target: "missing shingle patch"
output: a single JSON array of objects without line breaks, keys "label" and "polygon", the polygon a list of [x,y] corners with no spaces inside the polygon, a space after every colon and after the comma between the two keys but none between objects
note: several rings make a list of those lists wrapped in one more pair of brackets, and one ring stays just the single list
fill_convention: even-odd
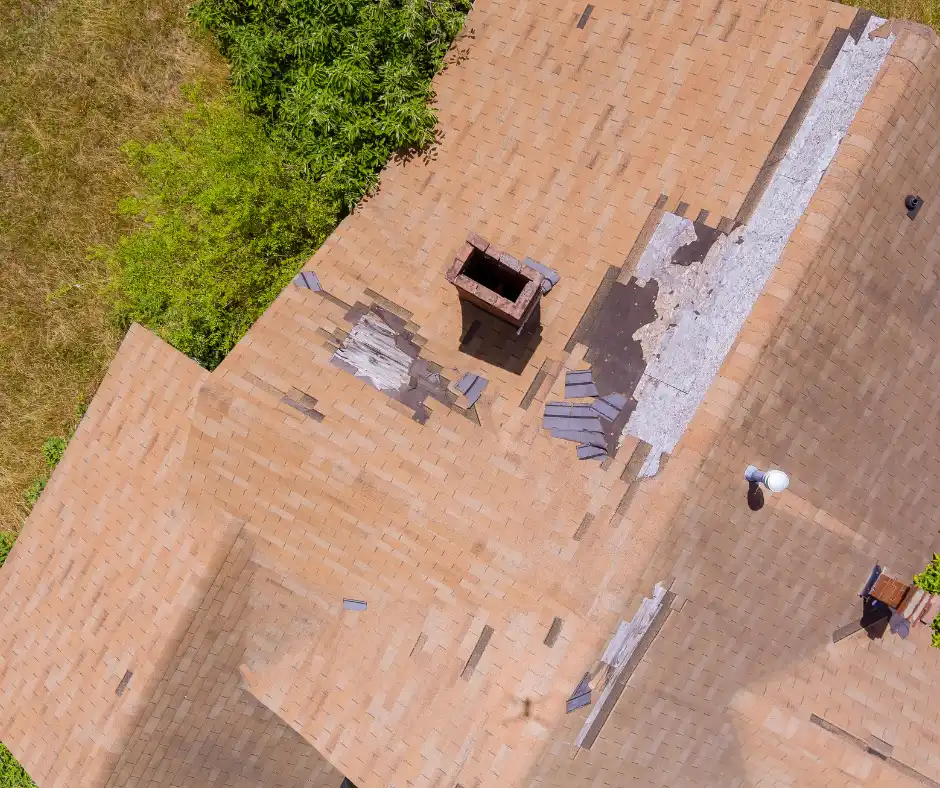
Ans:
[{"label": "missing shingle patch", "polygon": [[532,403],[548,376],[551,368],[552,362],[546,359],[541,366],[523,397],[519,407],[526,410]]},{"label": "missing shingle patch", "polygon": [[449,381],[440,374],[440,366],[420,357],[420,349],[404,318],[378,305],[362,310],[358,306],[347,315],[355,324],[331,359],[332,364],[349,372],[413,411],[415,420],[423,425],[431,414],[424,402],[429,397],[451,408],[456,400],[456,395],[448,391]]},{"label": "missing shingle patch", "polygon": [[418,637],[409,656],[413,658],[417,654],[421,651],[427,640],[427,634],[421,633]]},{"label": "missing shingle patch", "polygon": [[116,689],[116,695],[120,697],[123,695],[133,675],[132,671],[127,670],[121,680]]},{"label": "missing shingle patch", "polygon": [[544,646],[553,647],[556,643],[563,625],[563,620],[559,617],[554,617],[544,641]]},{"label": "missing shingle patch", "polygon": [[474,671],[480,660],[484,651],[488,644],[492,636],[494,629],[488,625],[485,625],[471,654],[461,674],[461,679],[468,680]]},{"label": "missing shingle patch", "polygon": [[579,541],[582,539],[588,528],[594,519],[594,515],[586,512],[580,524],[572,537],[575,541]]},{"label": "missing shingle patch", "polygon": [[323,421],[325,416],[316,409],[317,400],[304,392],[292,387],[285,396],[281,397],[281,402],[297,410],[306,416],[312,418],[317,421]]},{"label": "missing shingle patch", "polygon": [[590,4],[587,4],[577,24],[577,29],[583,29],[586,25],[594,9],[594,6]]}]

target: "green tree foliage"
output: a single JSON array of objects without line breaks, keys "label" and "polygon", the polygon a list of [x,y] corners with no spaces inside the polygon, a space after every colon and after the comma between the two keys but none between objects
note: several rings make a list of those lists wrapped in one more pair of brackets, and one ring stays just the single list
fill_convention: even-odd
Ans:
[{"label": "green tree foliage", "polygon": [[35,784],[6,747],[0,742],[0,788],[36,788]]},{"label": "green tree foliage", "polygon": [[923,572],[914,576],[914,584],[926,592],[933,594],[940,594],[940,554],[935,554],[932,560],[927,566]]},{"label": "green tree foliage", "polygon": [[196,0],[190,16],[216,35],[223,53],[231,62],[233,84],[248,109],[263,116],[272,135],[300,154],[313,177],[349,210],[376,183],[377,173],[394,152],[423,147],[433,140],[436,119],[432,106],[431,78],[441,67],[445,53],[462,26],[470,0]]},{"label": "green tree foliage", "polygon": [[260,121],[225,99],[204,104],[196,96],[191,110],[180,120],[168,126],[161,141],[145,146],[133,144],[125,147],[144,181],[140,195],[123,201],[121,211],[138,219],[137,229],[107,251],[116,319],[123,328],[137,321],[151,328],[169,343],[210,369],[214,368],[331,231],[337,219],[337,208],[305,174],[302,159],[267,136]]}]

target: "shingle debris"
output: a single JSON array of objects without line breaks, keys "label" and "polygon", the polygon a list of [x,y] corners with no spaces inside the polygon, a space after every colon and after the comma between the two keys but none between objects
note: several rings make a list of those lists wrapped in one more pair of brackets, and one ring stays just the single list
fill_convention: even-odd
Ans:
[{"label": "shingle debris", "polygon": [[577,448],[577,457],[582,460],[591,459],[595,459],[607,456],[607,450],[599,447],[587,444],[580,444]]},{"label": "shingle debris", "polygon": [[566,373],[565,388],[565,398],[591,397],[595,397],[599,394],[594,383],[591,370],[583,370],[581,371],[570,371]]},{"label": "shingle debris", "polygon": [[553,428],[550,433],[555,438],[598,447],[604,450],[607,448],[606,439],[603,432],[593,432],[586,430],[570,430]]},{"label": "shingle debris", "polygon": [[592,370],[588,369],[566,372],[565,389],[566,397],[595,396],[593,403],[551,402],[545,405],[542,427],[551,431],[552,437],[578,443],[577,453],[578,459],[599,459],[608,455],[608,439],[611,426],[605,427],[602,421],[612,424],[619,419],[628,399],[624,394],[616,393],[599,396],[593,380]]},{"label": "shingle debris", "polygon": [[614,421],[619,415],[627,400],[625,396],[621,394],[612,394],[602,397],[598,397],[591,406],[592,410],[598,416],[608,421]]},{"label": "shingle debris", "polygon": [[558,416],[576,418],[591,418],[596,416],[592,404],[582,403],[551,402],[546,404],[544,414],[546,417],[551,416]]},{"label": "shingle debris", "polygon": [[323,290],[317,275],[312,271],[302,271],[293,279],[293,284],[299,287],[309,289],[315,292],[319,292]]},{"label": "shingle debris", "polygon": [[566,706],[566,713],[569,713],[577,709],[590,704],[592,700],[589,679],[589,674],[585,674],[581,681],[567,701]]},{"label": "shingle debris", "polygon": [[488,384],[487,380],[481,376],[473,373],[465,373],[456,386],[457,390],[462,394],[466,396],[470,406],[474,405]]},{"label": "shingle debris", "polygon": [[551,430],[557,429],[562,430],[583,430],[595,433],[603,433],[603,428],[599,418],[595,418],[592,413],[592,417],[586,418],[555,416],[546,415],[543,419],[543,428]]},{"label": "shingle debris", "polygon": [[367,604],[365,601],[345,598],[343,600],[343,605],[345,610],[361,611],[367,609]]},{"label": "shingle debris", "polygon": [[543,277],[541,287],[543,294],[548,294],[553,287],[557,284],[560,279],[558,272],[526,256],[524,263],[541,273]]}]

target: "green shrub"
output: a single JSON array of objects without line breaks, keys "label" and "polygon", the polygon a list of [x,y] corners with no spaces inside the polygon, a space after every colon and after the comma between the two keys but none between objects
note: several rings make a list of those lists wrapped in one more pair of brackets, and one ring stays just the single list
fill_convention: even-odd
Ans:
[{"label": "green shrub", "polygon": [[934,594],[940,594],[940,554],[934,554],[933,560],[927,566],[923,572],[914,576],[913,581],[916,586],[929,593]]},{"label": "green shrub", "polygon": [[[16,537],[14,533],[6,531],[0,531],[0,568],[3,565],[12,547]],[[0,788],[2,788],[3,784],[4,783],[0,782]],[[2,774],[2,767],[0,767],[0,774]]]},{"label": "green shrub", "polygon": [[121,211],[138,219],[138,228],[105,252],[112,276],[111,290],[116,321],[123,327],[138,321],[155,331],[167,341],[211,370],[216,366],[331,231],[337,218],[337,209],[310,180],[299,157],[271,140],[265,133],[261,122],[226,100],[204,103],[193,95],[194,104],[184,117],[168,126],[162,141],[145,146],[132,144],[125,147],[143,179],[142,194],[122,201]]},{"label": "green shrub", "polygon": [[251,0],[197,0],[191,10],[191,17],[216,36],[223,54],[230,60],[233,84],[248,109],[264,117],[273,136],[301,155],[312,175],[349,209],[376,183],[377,173],[394,152],[424,147],[433,140],[436,118],[432,106],[431,82],[470,8],[469,0]]},{"label": "green shrub", "polygon": [[25,499],[30,509],[35,505],[48,482],[49,478],[49,474],[43,474],[35,479],[23,493]]},{"label": "green shrub", "polygon": [[47,439],[42,446],[42,450],[46,463],[50,468],[54,468],[61,459],[67,446],[67,442],[64,438],[56,436]]},{"label": "green shrub", "polygon": [[84,414],[86,407],[85,403],[80,403],[77,414],[75,425],[69,432],[69,439],[57,436],[48,438],[43,444],[42,451],[48,470],[34,480],[24,492],[24,497],[30,509],[35,505],[48,482],[52,471],[60,461],[79,421]]},{"label": "green shrub", "polygon": [[[933,594],[940,594],[940,554],[934,554],[933,558],[922,573],[915,575],[913,579],[914,584],[926,592]],[[932,621],[932,645],[940,649],[940,614]]]},{"label": "green shrub", "polygon": [[22,767],[4,745],[0,742],[0,788],[36,788],[36,786]]}]

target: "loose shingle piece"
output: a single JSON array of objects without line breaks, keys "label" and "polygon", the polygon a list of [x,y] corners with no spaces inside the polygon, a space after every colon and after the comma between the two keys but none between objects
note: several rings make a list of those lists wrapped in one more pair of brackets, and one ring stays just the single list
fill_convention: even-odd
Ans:
[{"label": "loose shingle piece", "polygon": [[524,263],[533,268],[542,274],[543,278],[541,286],[543,294],[547,294],[558,282],[560,279],[558,272],[526,256]]},{"label": "loose shingle piece", "polygon": [[293,284],[299,287],[309,289],[315,292],[319,292],[323,290],[317,275],[312,271],[302,271],[293,279]]},{"label": "loose shingle piece", "polygon": [[580,444],[577,448],[577,457],[582,460],[602,458],[607,456],[606,449],[600,447],[587,444]]},{"label": "loose shingle piece", "polygon": [[603,433],[603,428],[599,419],[592,415],[590,418],[567,417],[561,416],[552,416],[546,415],[543,419],[543,428],[553,430],[553,429],[570,430],[583,430],[598,433]]},{"label": "loose shingle piece", "polygon": [[551,402],[546,404],[544,414],[546,417],[551,416],[559,416],[575,418],[592,418],[597,415],[594,413],[592,404],[579,403]]},{"label": "loose shingle piece", "polygon": [[473,406],[488,385],[488,381],[481,376],[473,373],[465,373],[456,386],[457,390],[462,394],[466,396],[470,406]]},{"label": "loose shingle piece", "polygon": [[583,370],[581,371],[571,371],[566,373],[565,388],[565,398],[591,397],[595,397],[599,394],[593,380],[591,370]]},{"label": "loose shingle piece", "polygon": [[591,406],[592,410],[596,415],[609,421],[613,421],[619,416],[622,409],[626,402],[626,397],[621,394],[613,394],[602,397],[598,397]]},{"label": "loose shingle piece", "polygon": [[343,600],[343,605],[345,610],[361,611],[367,609],[367,604],[365,601],[345,598]]},{"label": "loose shingle piece", "polygon": [[605,435],[601,432],[593,432],[585,430],[571,430],[554,428],[551,431],[552,436],[558,439],[567,440],[578,443],[596,446],[605,450],[607,446]]},{"label": "loose shingle piece", "polygon": [[593,380],[592,371],[588,369],[566,372],[566,396],[595,396],[593,403],[551,402],[545,405],[542,428],[550,430],[553,437],[578,443],[577,456],[581,460],[605,458],[608,453],[607,435],[602,420],[613,423],[620,417],[628,398],[618,393],[598,396]]},{"label": "loose shingle piece", "polygon": [[569,713],[577,709],[590,704],[592,700],[592,696],[589,681],[589,675],[585,674],[581,681],[575,689],[567,701],[566,706],[566,713]]}]

